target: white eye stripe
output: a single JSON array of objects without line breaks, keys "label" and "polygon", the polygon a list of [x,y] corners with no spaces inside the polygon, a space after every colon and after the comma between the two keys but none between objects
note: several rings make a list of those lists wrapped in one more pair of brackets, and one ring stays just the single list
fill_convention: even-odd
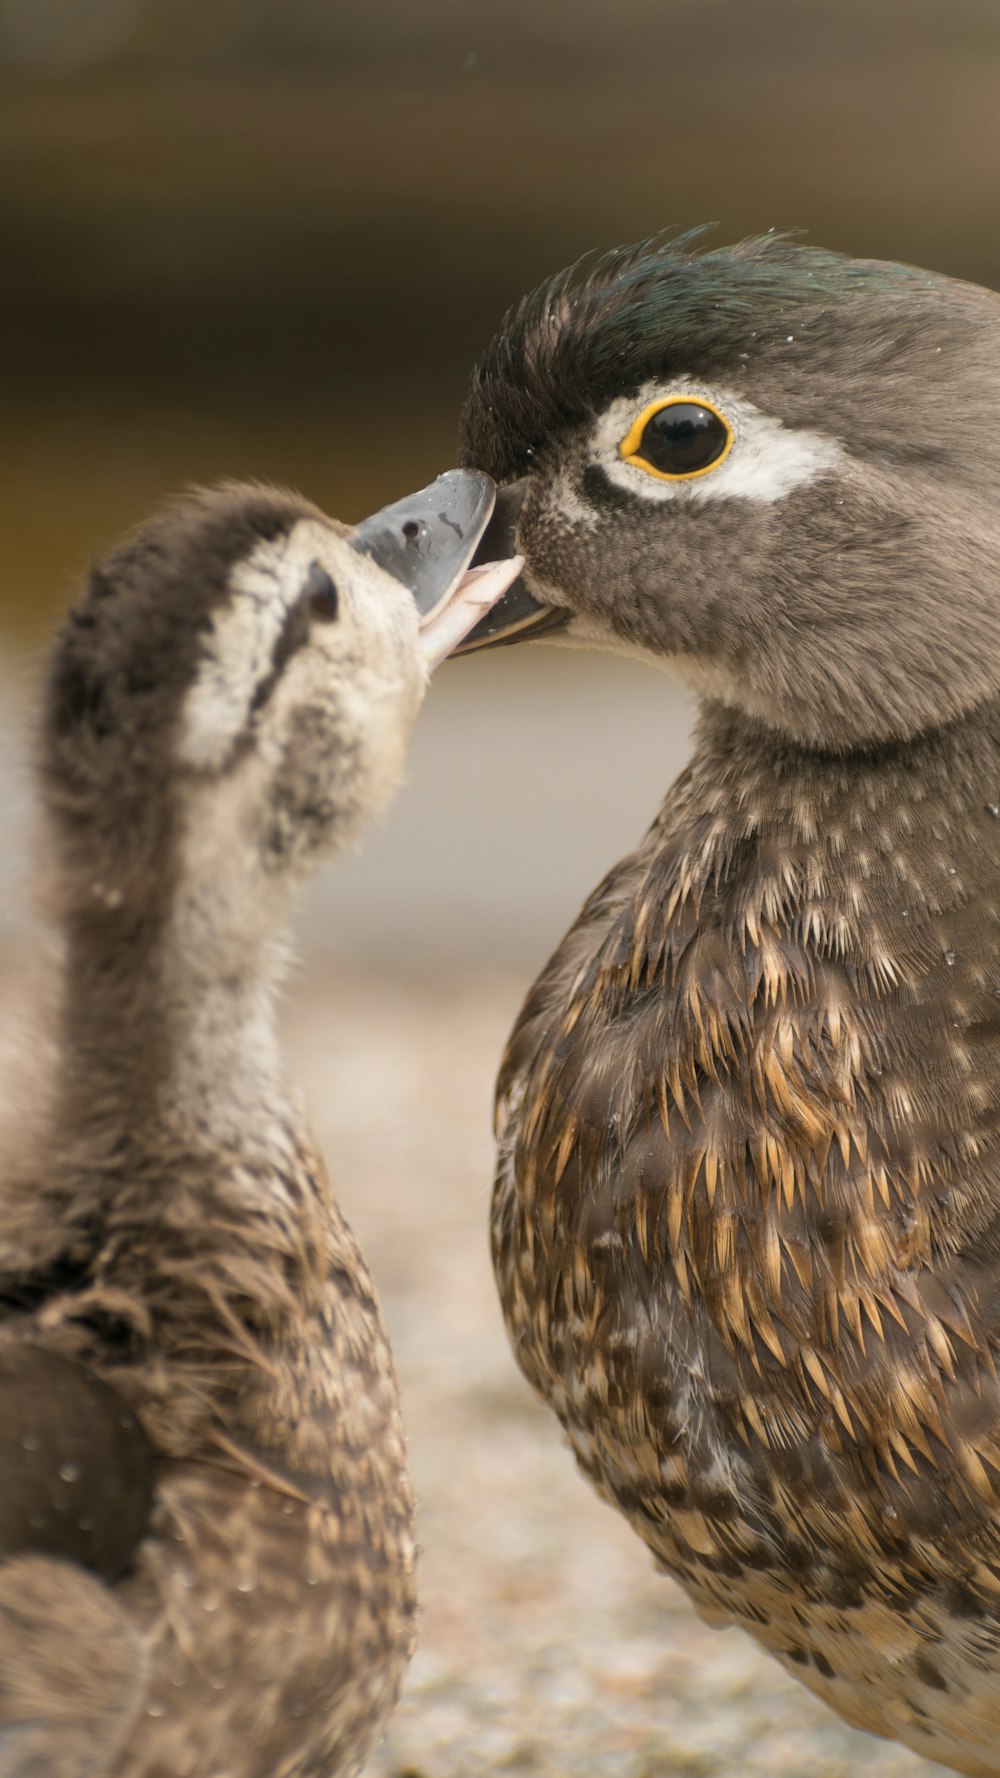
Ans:
[{"label": "white eye stripe", "polygon": [[[744,398],[685,376],[662,383],[649,382],[633,396],[617,398],[599,419],[586,453],[589,463],[600,468],[614,485],[651,502],[741,499],[767,504],[779,502],[797,487],[811,483],[847,459],[840,441],[809,429],[791,429]],[[725,417],[735,435],[732,447],[719,466],[689,480],[665,481],[649,474],[634,459],[621,458],[620,446],[641,411],[654,401],[680,396],[711,404]]]},{"label": "white eye stripe", "polygon": [[311,563],[328,543],[328,534],[315,520],[303,519],[290,534],[260,544],[250,557],[237,565],[231,577],[232,599],[216,615],[198,675],[186,699],[182,716],[179,755],[183,763],[200,770],[221,770],[247,723],[257,688],[272,671],[274,649],[290,608],[299,597]]}]

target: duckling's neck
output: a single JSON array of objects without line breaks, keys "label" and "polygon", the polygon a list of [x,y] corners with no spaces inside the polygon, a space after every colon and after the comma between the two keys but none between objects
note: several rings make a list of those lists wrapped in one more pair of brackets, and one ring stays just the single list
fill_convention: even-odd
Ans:
[{"label": "duckling's neck", "polygon": [[122,1172],[153,1171],[201,1158],[221,1177],[229,1163],[283,1155],[300,1134],[300,1113],[284,1078],[276,1030],[275,1003],[284,960],[280,939],[255,935],[247,944],[214,944],[209,909],[197,903],[170,908],[162,919],[136,924],[115,910],[70,925],[67,935],[61,1042],[62,1076],[57,1123],[69,1173],[106,1175],[110,1185]]}]

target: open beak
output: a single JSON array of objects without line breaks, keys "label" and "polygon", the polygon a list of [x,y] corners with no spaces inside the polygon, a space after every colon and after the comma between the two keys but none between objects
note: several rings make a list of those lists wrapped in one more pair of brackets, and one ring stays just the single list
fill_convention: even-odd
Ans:
[{"label": "open beak", "polygon": [[487,529],[496,496],[495,484],[485,472],[460,469],[444,473],[434,483],[385,507],[358,525],[350,545],[408,588],[420,613],[420,637],[424,655],[432,669],[445,659],[486,616],[519,575],[524,562],[508,550],[495,562],[476,550]]},{"label": "open beak", "polygon": [[[502,596],[481,619],[453,652],[459,655],[539,637],[564,629],[569,620],[570,612],[540,602],[529,590],[519,571]],[[492,518],[485,530],[473,561],[521,560],[516,554],[516,528],[527,484],[522,479],[497,490]]]}]

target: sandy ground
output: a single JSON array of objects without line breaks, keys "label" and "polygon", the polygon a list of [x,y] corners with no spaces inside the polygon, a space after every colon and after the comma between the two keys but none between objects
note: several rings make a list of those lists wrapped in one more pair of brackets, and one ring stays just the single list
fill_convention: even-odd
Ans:
[{"label": "sandy ground", "polygon": [[509,976],[425,987],[334,976],[299,984],[286,1009],[287,1040],[340,1196],[374,1266],[394,1343],[403,1387],[420,1507],[422,1609],[420,1647],[387,1743],[368,1766],[372,1778],[470,1778],[477,1772],[540,1778],[768,1778],[785,1773],[800,1778],[931,1778],[940,1768],[843,1726],[738,1631],[720,1632],[703,1627],[676,1586],[656,1573],[642,1545],[579,1477],[554,1419],[531,1396],[509,1354],[494,1291],[486,1243],[491,1155],[489,1104],[496,1059],[525,984]]}]

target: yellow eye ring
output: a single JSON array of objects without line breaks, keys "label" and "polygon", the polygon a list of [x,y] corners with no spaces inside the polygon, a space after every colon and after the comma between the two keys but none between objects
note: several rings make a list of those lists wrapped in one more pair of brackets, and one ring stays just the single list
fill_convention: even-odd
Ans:
[{"label": "yellow eye ring", "polygon": [[[699,396],[678,394],[651,403],[638,415],[619,446],[619,457],[630,461],[656,479],[667,482],[690,481],[717,469],[729,453],[734,440],[733,428],[722,412],[711,402]],[[683,417],[678,415],[673,426],[654,427],[648,438],[646,433],[657,417],[679,407],[687,410]],[[659,458],[659,464],[649,459],[653,450]],[[677,468],[665,467],[676,462]]]}]

